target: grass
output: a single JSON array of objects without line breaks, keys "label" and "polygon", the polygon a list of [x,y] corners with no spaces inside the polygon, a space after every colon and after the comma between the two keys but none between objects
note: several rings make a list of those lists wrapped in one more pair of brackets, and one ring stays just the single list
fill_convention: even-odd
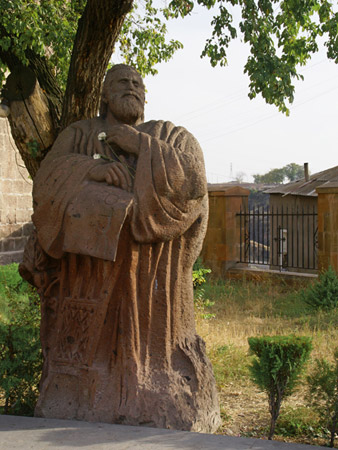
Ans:
[{"label": "grass", "polygon": [[[331,361],[333,351],[338,341],[338,309],[329,312],[313,311],[303,300],[301,293],[303,286],[299,284],[288,285],[282,281],[264,278],[264,282],[242,281],[228,281],[208,282],[203,285],[205,299],[209,300],[210,306],[204,309],[203,315],[197,311],[196,318],[198,332],[206,342],[209,357],[212,363],[218,388],[223,422],[220,433],[245,436],[265,437],[268,431],[269,419],[268,404],[266,394],[262,392],[250,381],[248,367],[251,359],[247,340],[249,336],[272,335],[285,335],[292,334],[312,337],[313,349],[307,371],[311,371],[314,359],[322,356]],[[315,411],[307,405],[305,398],[307,392],[305,380],[299,386],[294,395],[284,401],[282,407],[275,438],[281,440],[324,445],[327,441],[327,431]]]}]

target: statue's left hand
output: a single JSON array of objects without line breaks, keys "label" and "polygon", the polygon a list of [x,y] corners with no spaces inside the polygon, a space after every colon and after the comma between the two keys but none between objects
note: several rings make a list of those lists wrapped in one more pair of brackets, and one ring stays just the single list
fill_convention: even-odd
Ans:
[{"label": "statue's left hand", "polygon": [[119,125],[115,125],[108,130],[106,140],[110,144],[115,144],[121,149],[128,153],[139,155],[140,133],[131,126],[124,124]]}]

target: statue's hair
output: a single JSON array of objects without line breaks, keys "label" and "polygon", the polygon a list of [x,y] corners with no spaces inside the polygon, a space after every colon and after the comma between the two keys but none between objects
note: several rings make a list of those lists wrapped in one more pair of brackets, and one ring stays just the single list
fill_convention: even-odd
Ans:
[{"label": "statue's hair", "polygon": [[[126,69],[131,71],[138,75],[142,84],[142,85],[144,89],[144,85],[143,80],[141,76],[137,70],[133,67],[125,64],[117,64],[112,67],[112,68],[108,70],[105,77],[101,94],[101,99],[99,111],[99,114],[101,118],[105,118],[107,114],[108,106],[107,102],[103,100],[103,95],[105,91],[108,87],[110,79],[112,78],[115,73],[116,72],[122,69]],[[142,121],[144,118],[143,116]]]}]

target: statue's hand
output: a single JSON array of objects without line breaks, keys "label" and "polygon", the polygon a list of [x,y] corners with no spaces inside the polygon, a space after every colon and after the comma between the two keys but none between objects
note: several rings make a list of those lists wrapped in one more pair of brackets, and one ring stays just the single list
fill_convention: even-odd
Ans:
[{"label": "statue's hand", "polygon": [[115,144],[121,149],[128,153],[139,155],[140,133],[131,126],[124,124],[119,125],[115,125],[108,130],[106,140],[110,144]]},{"label": "statue's hand", "polygon": [[132,182],[131,177],[126,167],[123,163],[119,162],[100,164],[94,167],[89,173],[90,179],[96,181],[101,182],[105,182],[109,185],[113,185],[121,188],[130,192],[132,189]]}]

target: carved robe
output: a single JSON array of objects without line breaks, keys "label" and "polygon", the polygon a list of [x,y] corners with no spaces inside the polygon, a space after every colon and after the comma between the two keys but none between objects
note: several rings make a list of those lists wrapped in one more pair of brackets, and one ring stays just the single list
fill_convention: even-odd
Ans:
[{"label": "carved robe", "polygon": [[27,249],[21,273],[40,288],[42,303],[41,337],[45,362],[36,414],[43,417],[66,418],[200,431],[213,431],[218,427],[219,417],[217,397],[211,366],[206,357],[204,342],[196,335],[194,323],[192,276],[192,266],[200,252],[207,222],[207,190],[202,152],[195,138],[184,129],[168,122],[152,121],[138,126],[140,137],[138,158],[126,155],[130,171],[134,176],[133,193],[88,179],[88,173],[95,164],[106,164],[105,160],[92,158],[96,153],[113,159],[122,152],[97,139],[99,133],[109,131],[104,120],[97,118],[72,124],[58,138],[51,151],[43,162],[34,182],[34,221],[37,237]]}]

